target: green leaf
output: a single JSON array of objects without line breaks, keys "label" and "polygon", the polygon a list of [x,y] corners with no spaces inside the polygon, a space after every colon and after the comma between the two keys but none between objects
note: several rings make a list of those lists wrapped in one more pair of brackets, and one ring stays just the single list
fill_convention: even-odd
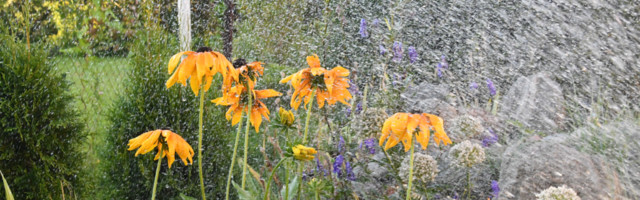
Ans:
[{"label": "green leaf", "polygon": [[181,193],[179,195],[182,200],[197,200],[196,198],[184,195],[185,194]]},{"label": "green leaf", "polygon": [[5,192],[6,196],[5,194],[7,200],[14,200],[14,197],[10,189],[8,184],[1,171],[0,170],[0,175],[2,178]]},{"label": "green leaf", "polygon": [[[288,197],[288,198],[284,200],[292,200],[295,195],[299,184],[298,183],[298,176],[294,177],[288,185],[289,192]],[[284,190],[288,187],[283,187],[280,192],[281,197],[284,199],[286,190]]]},{"label": "green leaf", "polygon": [[235,181],[232,181],[232,183],[238,194],[238,199],[243,200],[252,200],[257,198],[257,196],[255,197],[249,192],[243,189],[237,184],[236,185]]}]

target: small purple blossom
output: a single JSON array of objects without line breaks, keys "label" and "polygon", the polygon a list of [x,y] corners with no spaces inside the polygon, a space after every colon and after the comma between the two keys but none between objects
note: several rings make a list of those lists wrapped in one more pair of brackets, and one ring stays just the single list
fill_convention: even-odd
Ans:
[{"label": "small purple blossom", "polygon": [[355,114],[359,114],[363,109],[362,103],[360,102],[356,105],[355,112],[354,110]]},{"label": "small purple blossom", "polygon": [[350,162],[346,161],[345,165],[346,175],[347,175],[346,179],[351,181],[355,181],[356,178],[351,167]]},{"label": "small purple blossom", "polygon": [[445,55],[442,55],[441,57],[441,61],[440,63],[443,68],[448,69],[449,66],[447,60],[446,62],[446,58]]},{"label": "small purple blossom", "polygon": [[492,180],[491,183],[492,192],[493,198],[497,198],[500,192],[500,189],[498,181],[494,180]]},{"label": "small purple blossom", "polygon": [[342,172],[341,168],[344,161],[344,157],[342,155],[338,155],[335,160],[334,164],[333,165],[333,173],[337,174],[337,176],[341,176]]},{"label": "small purple blossom", "polygon": [[372,23],[373,27],[377,27],[379,25],[380,21],[379,19],[374,19]]},{"label": "small purple blossom", "polygon": [[399,62],[402,60],[403,54],[402,44],[403,43],[395,41],[393,45],[394,55],[393,61],[398,63]]},{"label": "small purple blossom", "polygon": [[320,162],[318,157],[316,157],[316,162],[317,166],[316,171],[317,174],[323,174],[325,176],[327,175],[327,171],[324,168]]},{"label": "small purple blossom", "polygon": [[346,117],[350,117],[351,113],[351,108],[347,108],[346,107],[345,112]]},{"label": "small purple blossom", "polygon": [[496,94],[496,89],[494,84],[488,77],[486,80],[487,86],[490,92],[490,94],[491,96],[495,96]]},{"label": "small purple blossom", "polygon": [[413,63],[417,61],[418,59],[418,54],[416,50],[413,46],[409,46],[411,47],[408,47],[408,55],[410,59],[410,62]]},{"label": "small purple blossom", "polygon": [[379,48],[380,55],[384,55],[386,52],[386,48],[381,44],[380,43]]},{"label": "small purple blossom", "polygon": [[438,77],[442,78],[441,77],[443,76],[442,71],[442,67],[441,63],[438,63],[437,68],[437,73]]},{"label": "small purple blossom", "polygon": [[376,153],[375,146],[375,139],[371,138],[370,139],[366,139],[364,142],[364,143],[366,147],[369,151],[370,154],[374,154]]},{"label": "small purple blossom", "polygon": [[346,151],[345,146],[345,141],[341,135],[338,143],[338,150],[339,152],[343,152],[345,149]]},{"label": "small purple blossom", "polygon": [[483,137],[482,143],[483,147],[488,147],[493,144],[494,144],[499,141],[499,136],[490,128],[488,128],[488,132],[489,131],[491,135],[484,138]]},{"label": "small purple blossom", "polygon": [[472,82],[471,84],[470,82],[470,89],[473,90],[477,89],[479,87],[477,83],[476,82]]},{"label": "small purple blossom", "polygon": [[366,20],[365,19],[361,19],[359,33],[362,38],[364,38],[368,37],[367,26]]},{"label": "small purple blossom", "polygon": [[355,95],[360,95],[361,91],[360,93],[358,86],[356,84],[349,80],[349,85],[348,92],[349,90],[350,94]]}]

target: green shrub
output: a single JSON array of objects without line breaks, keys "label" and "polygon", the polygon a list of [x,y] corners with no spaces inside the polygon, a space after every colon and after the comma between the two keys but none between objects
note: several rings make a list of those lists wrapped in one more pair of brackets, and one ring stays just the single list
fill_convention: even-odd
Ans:
[{"label": "green shrub", "polygon": [[69,84],[64,77],[53,72],[53,66],[47,59],[45,51],[36,44],[32,44],[30,56],[26,51],[26,45],[14,42],[10,36],[0,35],[0,45],[3,49],[0,53],[0,168],[8,179],[14,194],[19,199],[61,199],[62,186],[69,197],[70,191],[74,191],[72,186],[78,186],[78,176],[83,157],[78,147],[80,143],[84,138],[83,125],[78,119],[76,111],[69,107],[73,97],[68,94]]},{"label": "green shrub", "polygon": [[[150,31],[139,34],[131,49],[130,59],[132,70],[125,82],[125,90],[110,112],[111,126],[101,155],[105,178],[101,184],[104,197],[99,199],[146,199],[150,197],[156,163],[153,160],[154,152],[134,157],[135,152],[127,150],[127,141],[144,132],[161,128],[168,128],[181,135],[197,152],[198,130],[198,109],[199,97],[195,97],[189,88],[177,84],[168,90],[164,85],[169,76],[167,72],[167,62],[172,55],[178,52],[177,38],[163,32]],[[219,86],[213,85],[211,90],[206,93],[204,118],[203,157],[204,176],[207,195],[211,199],[223,199],[231,151],[231,142],[235,132],[224,117],[225,107],[213,105],[209,100],[221,95],[216,90]],[[185,166],[178,159],[171,169],[167,169],[166,160],[162,165],[158,186],[158,195],[159,199],[177,198],[181,193],[196,198],[200,193],[196,153],[193,165]],[[221,81],[217,76],[213,84]]]}]

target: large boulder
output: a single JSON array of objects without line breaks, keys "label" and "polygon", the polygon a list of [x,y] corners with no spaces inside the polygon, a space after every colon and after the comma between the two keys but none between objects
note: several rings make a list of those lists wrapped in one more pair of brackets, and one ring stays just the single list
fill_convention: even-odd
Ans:
[{"label": "large boulder", "polygon": [[640,127],[634,122],[621,122],[600,127],[596,126],[581,128],[570,134],[556,134],[541,139],[534,137],[523,140],[509,147],[502,156],[499,184],[502,189],[499,199],[535,199],[535,194],[551,186],[558,186],[565,185],[575,190],[582,199],[640,199],[640,148]]},{"label": "large boulder", "polygon": [[501,100],[500,112],[503,117],[508,120],[512,120],[521,128],[527,129],[535,131],[548,133],[559,130],[563,127],[565,119],[565,113],[564,106],[565,102],[560,85],[551,78],[550,74],[544,72],[533,75],[518,78]]}]

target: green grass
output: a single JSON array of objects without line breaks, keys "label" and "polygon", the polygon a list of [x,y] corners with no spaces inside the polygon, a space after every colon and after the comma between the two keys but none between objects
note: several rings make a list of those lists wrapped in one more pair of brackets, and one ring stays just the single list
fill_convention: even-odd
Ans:
[{"label": "green grass", "polygon": [[127,58],[119,57],[111,57],[105,58],[91,57],[87,58],[81,57],[58,57],[54,59],[56,72],[66,74],[67,80],[72,82],[70,93],[75,97],[74,106],[79,112],[81,116],[86,122],[87,139],[82,145],[83,152],[86,154],[85,166],[81,167],[85,170],[87,176],[82,186],[76,186],[84,196],[89,197],[94,196],[98,189],[97,182],[101,176],[98,153],[104,144],[109,124],[107,115],[108,111],[118,96],[122,92],[126,75],[130,70],[129,62]]}]

